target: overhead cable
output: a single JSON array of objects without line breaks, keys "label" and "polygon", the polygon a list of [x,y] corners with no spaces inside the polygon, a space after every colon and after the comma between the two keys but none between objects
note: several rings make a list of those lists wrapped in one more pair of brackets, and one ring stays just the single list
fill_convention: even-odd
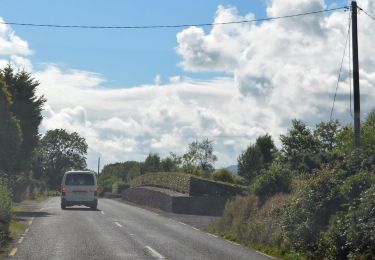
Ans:
[{"label": "overhead cable", "polygon": [[201,27],[222,25],[241,24],[266,21],[282,19],[292,18],[322,13],[346,9],[344,10],[349,10],[349,6],[343,6],[339,7],[321,10],[302,13],[280,16],[271,17],[265,18],[255,19],[236,21],[226,22],[208,23],[188,24],[166,25],[151,25],[129,26],[117,26],[95,25],[80,25],[46,24],[31,23],[9,22],[0,22],[0,24],[10,25],[15,26],[40,27],[57,28],[68,28],[91,29],[151,29],[170,28],[193,27],[191,26]]}]

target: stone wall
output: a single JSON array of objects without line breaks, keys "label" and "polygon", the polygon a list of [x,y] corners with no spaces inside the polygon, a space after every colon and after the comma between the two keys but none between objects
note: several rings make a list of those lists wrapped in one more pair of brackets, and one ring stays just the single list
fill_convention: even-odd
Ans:
[{"label": "stone wall", "polygon": [[140,187],[131,188],[122,192],[122,198],[127,201],[146,206],[161,209],[165,211],[181,214],[203,215],[214,216],[221,216],[228,198],[229,197],[205,196],[191,196],[160,188],[142,186]]}]

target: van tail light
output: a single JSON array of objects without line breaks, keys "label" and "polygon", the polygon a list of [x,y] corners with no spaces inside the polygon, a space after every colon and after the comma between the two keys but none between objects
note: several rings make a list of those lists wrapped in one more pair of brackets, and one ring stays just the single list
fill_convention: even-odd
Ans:
[{"label": "van tail light", "polygon": [[100,187],[96,186],[94,192],[94,196],[97,196],[98,194],[99,188]]},{"label": "van tail light", "polygon": [[67,190],[66,186],[62,186],[61,191],[63,197],[65,195]]}]

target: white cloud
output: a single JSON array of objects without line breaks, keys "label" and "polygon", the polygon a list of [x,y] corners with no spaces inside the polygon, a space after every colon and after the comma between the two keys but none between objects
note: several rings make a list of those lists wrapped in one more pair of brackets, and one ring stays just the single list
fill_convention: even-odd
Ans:
[{"label": "white cloud", "polygon": [[[103,163],[128,160],[143,160],[150,151],[157,152],[164,156],[170,151],[183,153],[189,142],[200,138],[207,137],[215,140],[215,149],[219,159],[219,166],[235,163],[238,154],[258,136],[268,132],[276,138],[285,131],[293,118],[300,118],[312,124],[328,119],[347,30],[348,12],[337,11],[330,14],[310,16],[296,19],[274,20],[260,23],[214,26],[209,32],[197,27],[188,28],[177,34],[177,53],[183,58],[180,64],[186,71],[223,72],[228,76],[204,81],[177,75],[169,78],[169,83],[162,84],[160,75],[155,76],[155,84],[113,89],[105,87],[106,81],[103,75],[86,71],[65,69],[53,64],[47,64],[45,68],[32,74],[41,82],[39,93],[45,95],[48,100],[41,129],[65,128],[86,137],[89,147],[89,166],[95,168],[97,156],[101,154]],[[372,46],[375,39],[375,25],[365,15],[359,14],[362,107],[365,113],[374,106],[375,50]],[[32,69],[32,64],[24,57],[31,54],[27,42],[17,37],[9,27],[0,26],[0,53],[5,53],[21,66]],[[266,11],[269,16],[276,16],[322,9],[326,6],[324,0],[270,0]],[[344,72],[344,82],[340,84],[335,114],[346,122],[351,120],[348,114],[349,99],[348,70],[345,63]],[[253,14],[239,15],[235,7],[218,6],[214,22],[236,21],[255,18]],[[375,13],[375,3],[363,0],[360,6]],[[7,47],[11,41],[18,45],[14,52]]]}]

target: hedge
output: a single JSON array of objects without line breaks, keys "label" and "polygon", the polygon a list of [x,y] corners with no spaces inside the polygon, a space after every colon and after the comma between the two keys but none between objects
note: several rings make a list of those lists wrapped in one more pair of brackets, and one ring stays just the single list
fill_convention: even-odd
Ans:
[{"label": "hedge", "polygon": [[7,181],[7,180],[0,177],[0,245],[5,240],[8,234],[9,224],[9,222],[11,218],[11,207],[12,203],[11,199],[11,195],[7,187],[8,186]]},{"label": "hedge", "polygon": [[161,172],[159,173],[149,173],[138,177],[134,179],[130,182],[131,187],[146,186],[150,186],[168,189],[193,196],[222,196],[226,197],[231,196],[242,194],[245,192],[245,188],[241,186],[207,180],[190,175],[181,173],[165,172]]}]

